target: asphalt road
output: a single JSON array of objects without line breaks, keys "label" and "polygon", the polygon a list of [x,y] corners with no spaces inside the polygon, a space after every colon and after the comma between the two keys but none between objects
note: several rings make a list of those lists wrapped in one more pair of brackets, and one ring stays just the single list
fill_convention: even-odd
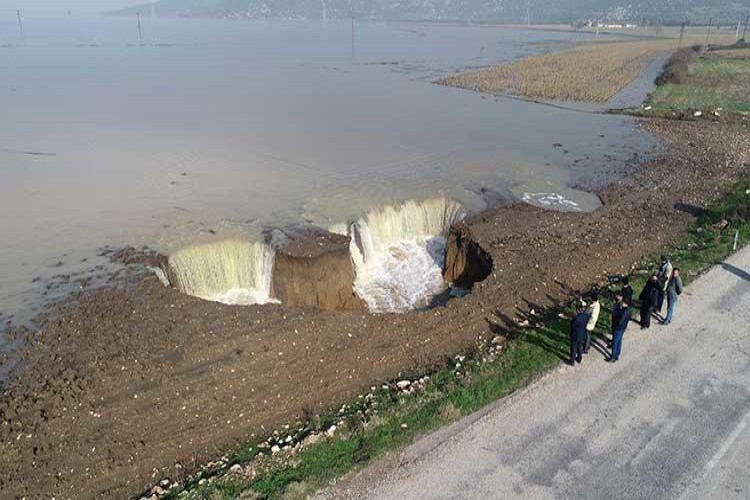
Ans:
[{"label": "asphalt road", "polygon": [[404,451],[390,456],[319,495],[324,498],[428,499],[484,498],[563,499],[750,499],[750,273],[750,248],[743,250],[690,285],[680,299],[675,319],[670,327],[655,325],[643,332],[633,322],[625,336],[621,360],[615,364],[605,363],[603,354],[593,349],[581,366],[563,366],[520,393],[432,435],[425,436]]}]

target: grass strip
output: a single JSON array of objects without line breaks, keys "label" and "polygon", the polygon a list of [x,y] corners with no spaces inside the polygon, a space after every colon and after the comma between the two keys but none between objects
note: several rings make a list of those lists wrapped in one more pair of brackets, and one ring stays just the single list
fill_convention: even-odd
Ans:
[{"label": "grass strip", "polygon": [[[718,110],[731,113],[746,113],[750,111],[750,49],[727,49],[697,54],[688,48],[675,54],[674,59],[681,55],[687,55],[681,65],[667,65],[665,72],[657,82],[658,86],[650,97],[647,104],[655,110]],[[672,66],[677,69],[670,75]]]}]

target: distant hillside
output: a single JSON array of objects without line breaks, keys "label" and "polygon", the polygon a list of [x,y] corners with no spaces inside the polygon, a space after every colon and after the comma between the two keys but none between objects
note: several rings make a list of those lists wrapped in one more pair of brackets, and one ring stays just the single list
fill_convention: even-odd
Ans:
[{"label": "distant hillside", "polygon": [[120,11],[119,14],[132,14],[138,11],[164,16],[193,17],[296,19],[347,18],[351,17],[377,19],[422,20],[468,20],[513,23],[524,23],[529,18],[531,23],[538,24],[578,23],[588,21],[601,21],[611,23],[656,24],[678,24],[684,21],[694,24],[706,24],[711,17],[717,23],[736,24],[750,8],[750,0],[162,0]]}]

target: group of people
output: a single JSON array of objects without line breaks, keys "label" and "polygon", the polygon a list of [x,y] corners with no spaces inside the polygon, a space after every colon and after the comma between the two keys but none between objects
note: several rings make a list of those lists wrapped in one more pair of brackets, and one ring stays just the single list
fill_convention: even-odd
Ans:
[{"label": "group of people", "polygon": [[[684,289],[679,268],[673,267],[669,257],[663,254],[658,271],[652,274],[638,297],[640,301],[640,329],[650,329],[652,316],[656,315],[663,325],[668,325],[672,322],[678,298]],[[589,351],[591,344],[591,337],[599,318],[601,306],[599,300],[599,293],[595,290],[590,293],[590,303],[586,303],[580,295],[575,302],[575,313],[571,323],[570,340],[570,364],[581,363],[584,354]],[[620,359],[623,337],[631,320],[631,309],[633,305],[633,290],[626,275],[622,280],[622,287],[615,295],[615,301],[612,306],[611,339],[606,346],[611,350],[607,361],[614,363]],[[666,298],[667,304],[666,316],[660,317]]]}]

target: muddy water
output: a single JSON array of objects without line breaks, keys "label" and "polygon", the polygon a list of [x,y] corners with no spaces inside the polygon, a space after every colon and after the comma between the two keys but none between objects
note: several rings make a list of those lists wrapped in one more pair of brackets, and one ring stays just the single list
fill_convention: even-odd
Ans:
[{"label": "muddy water", "polygon": [[584,35],[465,26],[434,26],[357,22],[353,44],[350,23],[253,23],[249,22],[145,20],[143,46],[139,42],[134,19],[102,18],[29,19],[23,44],[13,18],[0,21],[0,313],[22,321],[44,297],[57,297],[54,284],[67,293],[94,266],[106,266],[106,257],[96,257],[103,245],[146,245],[168,253],[191,243],[235,236],[254,241],[266,227],[310,223],[325,227],[355,219],[368,209],[405,200],[443,195],[458,200],[469,210],[481,209],[486,202],[515,198],[544,203],[562,200],[565,207],[585,210],[597,207],[597,197],[568,187],[611,174],[614,165],[649,147],[650,140],[623,118],[567,111],[432,85],[432,81],[443,74],[504,61],[586,39]]}]

